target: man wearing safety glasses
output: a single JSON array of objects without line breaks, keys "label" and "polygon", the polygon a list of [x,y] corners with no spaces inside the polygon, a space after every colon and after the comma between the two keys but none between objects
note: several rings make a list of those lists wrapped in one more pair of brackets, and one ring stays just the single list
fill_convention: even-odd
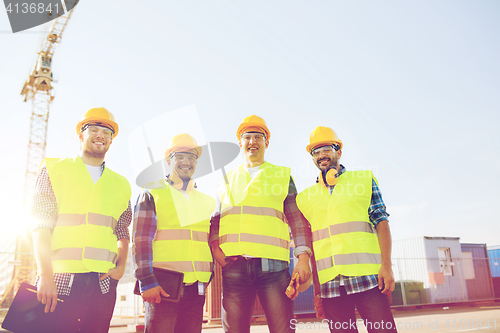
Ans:
[{"label": "man wearing safety glasses", "polygon": [[387,295],[394,290],[394,279],[391,264],[391,236],[387,218],[388,214],[379,189],[378,184],[371,171],[347,171],[345,167],[339,163],[342,153],[342,142],[331,128],[319,126],[310,134],[310,142],[306,148],[320,172],[317,183],[303,191],[297,197],[298,207],[311,225],[314,255],[318,278],[321,285],[320,290],[315,290],[315,294],[320,296],[325,316],[330,322],[330,331],[357,332],[355,309],[360,313],[368,332],[392,332],[396,330]]},{"label": "man wearing safety glasses", "polygon": [[296,245],[295,255],[298,259],[292,275],[298,274],[301,285],[306,283],[310,276],[309,260],[310,248],[310,236],[307,222],[298,209],[296,203],[297,192],[289,168],[275,165],[265,161],[264,154],[269,144],[270,132],[264,120],[260,117],[253,115],[245,118],[238,128],[236,133],[245,162],[228,173],[221,182],[218,192],[218,204],[211,219],[210,242],[214,257],[222,267],[222,321],[225,332],[249,332],[251,316],[257,293],[264,310],[270,332],[280,333],[293,331],[290,322],[293,318],[293,303],[285,293],[290,281],[289,264],[290,228]]},{"label": "man wearing safety glasses", "polygon": [[[173,137],[165,153],[165,158],[170,168],[170,172],[162,187],[144,191],[139,197],[134,210],[134,258],[137,268],[134,274],[140,283],[140,289],[145,305],[145,333],[201,333],[203,318],[203,308],[205,301],[205,291],[211,278],[213,267],[212,255],[208,245],[209,219],[215,207],[215,199],[197,190],[192,178],[203,149],[198,145],[193,137],[186,133],[182,133]],[[183,273],[183,289],[178,302],[170,302],[167,294],[154,274],[153,268],[163,268]]]},{"label": "man wearing safety glasses", "polygon": [[128,230],[132,217],[130,202],[131,190],[127,180],[104,165],[105,155],[118,132],[118,125],[110,112],[103,108],[93,108],[86,112],[83,119],[77,124],[76,131],[79,137],[81,153],[79,157],[59,159],[46,158],[43,163],[36,183],[31,214],[34,220],[32,229],[35,257],[38,269],[37,286],[37,299],[45,305],[45,312],[55,311],[58,295],[71,299],[88,306],[87,316],[81,321],[81,332],[95,333],[108,331],[116,300],[116,287],[119,279],[124,275],[128,253],[129,235]]}]

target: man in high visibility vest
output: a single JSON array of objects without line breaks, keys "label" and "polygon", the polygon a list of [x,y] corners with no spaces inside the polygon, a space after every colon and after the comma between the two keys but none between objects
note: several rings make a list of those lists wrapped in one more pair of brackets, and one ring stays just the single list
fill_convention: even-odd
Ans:
[{"label": "man in high visibility vest", "polygon": [[89,307],[89,311],[82,323],[81,332],[95,333],[108,331],[116,299],[116,287],[119,279],[124,275],[128,253],[129,235],[128,230],[132,217],[130,202],[131,191],[129,183],[125,178],[105,167],[104,161],[105,155],[118,132],[118,126],[110,112],[103,108],[93,108],[86,112],[76,129],[80,142],[81,155],[74,158],[54,159],[48,158],[44,160],[35,187],[33,205],[31,213],[34,220],[32,229],[35,257],[39,274],[36,282],[38,290],[37,297],[45,305],[45,313],[56,309],[58,295],[65,296]]},{"label": "man in high visibility vest", "polygon": [[222,302],[222,319],[225,332],[249,332],[251,316],[257,294],[264,309],[270,332],[293,332],[290,322],[293,318],[293,303],[285,294],[290,278],[289,267],[289,228],[291,229],[296,247],[295,254],[299,260],[293,271],[299,273],[301,283],[305,283],[310,277],[309,258],[311,251],[309,247],[310,239],[307,222],[298,209],[296,203],[296,190],[289,168],[274,165],[265,161],[264,154],[269,144],[270,132],[264,120],[257,116],[253,115],[244,119],[237,131],[237,136],[244,158],[244,163],[228,173],[221,182],[218,192],[216,209],[211,218],[210,243],[214,257],[222,267],[222,285],[223,289]]},{"label": "man in high visibility vest", "polygon": [[296,199],[299,208],[311,225],[314,255],[321,289],[321,299],[325,315],[330,322],[330,331],[357,332],[355,309],[361,314],[368,332],[392,332],[396,330],[387,295],[394,290],[394,279],[391,264],[391,238],[386,209],[376,180],[371,171],[347,171],[345,167],[339,163],[343,146],[342,142],[331,128],[319,126],[310,134],[310,142],[306,149],[312,156],[313,161],[320,171],[317,183],[301,192]]},{"label": "man in high visibility vest", "polygon": [[[145,302],[145,332],[164,333],[201,333],[203,318],[203,308],[205,300],[205,291],[211,277],[213,268],[213,259],[207,242],[208,238],[210,215],[215,207],[215,199],[198,191],[192,177],[195,171],[198,159],[202,153],[202,149],[189,134],[184,133],[174,136],[164,155],[171,170],[161,188],[147,190],[139,196],[134,212],[134,257],[137,267],[135,274],[140,283],[141,294]],[[161,297],[170,297],[159,284],[153,272],[153,267],[166,268],[184,273],[184,287],[180,301],[176,303],[162,300]]]}]

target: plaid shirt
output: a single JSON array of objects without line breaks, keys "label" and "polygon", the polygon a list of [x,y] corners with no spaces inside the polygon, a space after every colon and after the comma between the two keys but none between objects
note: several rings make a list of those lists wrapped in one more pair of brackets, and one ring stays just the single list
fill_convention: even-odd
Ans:
[{"label": "plaid shirt", "polygon": [[[292,176],[290,178],[288,194],[283,203],[286,220],[291,230],[295,247],[294,255],[297,257],[301,254],[306,253],[311,254],[310,245],[312,242],[311,232],[309,223],[300,211],[296,203],[297,192]],[[220,199],[217,195],[216,208],[211,218],[211,222],[209,244],[218,239],[220,223],[221,207]],[[262,259],[262,266],[264,271],[275,272],[281,271],[288,268],[288,262],[275,259],[260,258]]]},{"label": "plaid shirt", "polygon": [[[340,296],[340,281],[341,277],[344,283],[344,286],[348,295],[365,291],[372,289],[378,286],[378,275],[357,276],[340,276],[340,275],[331,280],[321,285],[321,298],[331,298]],[[383,220],[388,220],[389,215],[386,211],[386,207],[382,199],[381,193],[375,180],[372,178],[372,194],[370,206],[368,210],[369,219],[375,227]],[[340,175],[346,171],[345,167],[342,164],[338,175]],[[329,187],[330,194],[332,193],[334,186]]]},{"label": "plaid shirt", "polygon": [[[135,272],[135,276],[140,282],[140,288],[141,292],[151,289],[159,285],[153,271],[153,243],[156,236],[158,223],[155,205],[155,201],[153,195],[147,190],[140,194],[134,207],[133,228],[133,257],[136,268]],[[209,283],[205,283],[205,290]]]},{"label": "plaid shirt", "polygon": [[136,268],[135,272],[135,276],[140,282],[140,286],[141,292],[159,286],[158,282],[154,275],[152,267],[153,255],[152,245],[156,235],[157,227],[157,218],[154,198],[148,190],[139,195],[134,210],[134,220],[132,237],[133,239],[133,255]]},{"label": "plaid shirt", "polygon": [[[52,187],[47,168],[43,165],[37,178],[34,191],[33,203],[31,209],[31,216],[34,221],[30,231],[40,228],[49,228],[52,232],[56,225],[57,217],[57,201]],[[118,240],[121,239],[130,239],[128,230],[132,217],[131,205],[129,200],[127,209],[121,215],[114,230]],[[54,279],[57,289],[57,294],[65,296],[69,296],[74,277],[74,273],[54,273]],[[110,277],[107,278],[99,283],[103,294],[109,292],[110,282]],[[38,275],[35,281],[35,285],[38,285],[39,279]],[[103,162],[101,173],[104,171],[105,165]],[[103,274],[100,272],[99,277]]]}]

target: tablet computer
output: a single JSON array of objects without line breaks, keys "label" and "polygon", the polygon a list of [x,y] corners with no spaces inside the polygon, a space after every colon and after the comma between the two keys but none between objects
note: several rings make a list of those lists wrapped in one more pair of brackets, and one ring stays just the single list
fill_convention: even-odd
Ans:
[{"label": "tablet computer", "polygon": [[[161,299],[166,301],[173,302],[178,302],[181,296],[183,287],[183,279],[184,273],[162,268],[153,267],[153,272],[159,284],[163,289],[171,297],[165,297],[161,296]],[[134,290],[134,294],[141,295],[140,288],[140,283],[137,279]]]}]

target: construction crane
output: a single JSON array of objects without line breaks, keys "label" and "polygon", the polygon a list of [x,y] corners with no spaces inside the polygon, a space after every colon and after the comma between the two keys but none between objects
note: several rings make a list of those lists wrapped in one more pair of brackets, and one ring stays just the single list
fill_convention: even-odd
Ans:
[{"label": "construction crane", "polygon": [[[52,62],[56,44],[60,43],[63,33],[72,14],[72,9],[68,13],[53,20],[49,32],[45,34],[33,69],[21,92],[25,102],[30,101],[32,102],[27,159],[24,189],[24,204],[28,205],[31,200],[39,166],[45,157],[46,143],[49,113],[49,107],[55,96],[52,84],[53,79]],[[36,269],[31,238],[28,231],[25,235],[18,236],[16,241],[15,260],[17,264],[14,268],[12,280],[0,300],[0,307],[10,303],[21,282],[33,283]],[[69,6],[66,0],[66,7],[73,8],[78,1]]]}]

